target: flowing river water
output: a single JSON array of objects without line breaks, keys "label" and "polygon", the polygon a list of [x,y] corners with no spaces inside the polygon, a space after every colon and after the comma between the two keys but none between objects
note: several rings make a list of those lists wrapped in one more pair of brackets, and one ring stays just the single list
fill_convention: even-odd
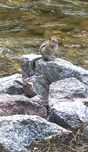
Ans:
[{"label": "flowing river water", "polygon": [[14,73],[21,72],[20,61],[21,56],[24,54],[34,53],[39,54],[39,47],[43,41],[47,40],[48,38],[52,36],[56,36],[58,40],[59,44],[59,48],[56,57],[59,57],[64,59],[70,61],[76,65],[82,66],[84,68],[88,70],[88,1],[86,0],[32,0],[0,0],[0,77],[6,76]]}]

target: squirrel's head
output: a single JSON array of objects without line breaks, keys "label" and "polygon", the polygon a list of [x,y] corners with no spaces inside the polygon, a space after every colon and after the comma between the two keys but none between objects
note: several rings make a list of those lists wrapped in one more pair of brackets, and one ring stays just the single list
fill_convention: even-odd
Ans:
[{"label": "squirrel's head", "polygon": [[58,40],[56,38],[52,37],[53,38],[49,38],[49,40],[51,44],[52,47],[56,47],[58,50]]}]

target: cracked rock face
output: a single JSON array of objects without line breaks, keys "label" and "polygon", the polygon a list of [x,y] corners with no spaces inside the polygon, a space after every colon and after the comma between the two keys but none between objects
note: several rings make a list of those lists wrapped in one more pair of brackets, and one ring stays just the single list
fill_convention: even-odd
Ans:
[{"label": "cracked rock face", "polygon": [[41,141],[42,139],[46,141],[53,138],[55,136],[59,137],[63,135],[64,136],[66,136],[72,132],[70,131],[69,131],[53,123],[51,123],[44,119],[38,116],[33,115],[27,116],[29,115],[13,115],[15,116],[1,117],[0,118],[0,150],[4,152],[23,152],[27,152],[30,148],[31,142]]}]

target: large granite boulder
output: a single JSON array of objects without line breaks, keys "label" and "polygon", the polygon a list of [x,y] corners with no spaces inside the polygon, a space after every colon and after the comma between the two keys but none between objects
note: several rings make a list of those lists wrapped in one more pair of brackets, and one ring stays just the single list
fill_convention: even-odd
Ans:
[{"label": "large granite boulder", "polygon": [[67,99],[80,98],[84,98],[88,97],[88,86],[81,82],[75,78],[65,78],[67,79],[60,80],[52,83],[49,87],[49,105],[50,107],[56,103],[60,102],[61,100],[59,99]]},{"label": "large granite boulder", "polygon": [[71,131],[69,131],[53,123],[51,123],[44,119],[38,116],[32,115],[13,115],[15,116],[1,117],[0,118],[0,152],[27,152],[31,151],[30,148],[30,147],[33,142],[44,141],[48,141],[54,138],[55,136],[59,138],[57,142],[58,142],[60,145],[59,140],[62,135],[64,138],[68,136],[67,135],[71,134]]},{"label": "large granite boulder", "polygon": [[43,100],[41,96],[36,96],[33,98],[29,98],[25,96],[21,95],[14,95],[2,94],[4,95],[0,95],[0,116],[4,116],[17,115],[23,115],[21,114],[28,115],[37,115],[42,117],[45,118],[47,117],[47,110],[42,104]]},{"label": "large granite boulder", "polygon": [[55,81],[67,78],[74,77],[81,81],[82,82],[88,85],[88,71],[80,67],[73,65],[72,63],[59,58],[54,59],[56,60],[50,61],[44,61],[41,59],[36,61],[35,63],[35,67],[33,68],[32,64],[34,59],[36,59],[36,58],[41,56],[37,55],[29,54],[31,55],[23,55],[21,58],[21,64],[23,76],[23,78],[25,78],[35,75],[45,75],[47,79],[49,82],[50,83],[51,83]]},{"label": "large granite boulder", "polygon": [[49,113],[48,120],[60,125],[66,128],[76,128],[80,126],[81,126],[81,124],[88,121],[88,106],[87,108],[88,100],[88,86],[81,82],[75,78],[65,78],[67,79],[60,80],[56,82],[54,82],[50,85],[49,90],[49,107],[50,111]]},{"label": "large granite boulder", "polygon": [[11,94],[23,94],[24,93],[23,90],[23,85],[22,74],[13,74],[13,75],[2,78],[0,78],[0,94],[6,93]]},{"label": "large granite boulder", "polygon": [[87,107],[88,102],[88,98],[74,98],[73,100],[63,99],[62,100],[62,101],[57,102],[59,103],[53,104],[54,105],[50,108],[49,117],[48,115],[48,120],[64,127],[65,128],[78,129],[76,128],[81,127],[82,123],[84,123],[88,122],[88,105]]}]

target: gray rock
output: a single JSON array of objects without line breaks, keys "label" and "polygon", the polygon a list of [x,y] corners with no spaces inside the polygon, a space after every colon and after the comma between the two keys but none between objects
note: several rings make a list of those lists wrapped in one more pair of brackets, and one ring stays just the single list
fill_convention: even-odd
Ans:
[{"label": "gray rock", "polygon": [[13,94],[23,94],[24,92],[23,91],[23,87],[22,74],[16,74],[2,78],[0,78],[0,94],[4,93]]},{"label": "gray rock", "polygon": [[88,103],[88,98],[82,99],[84,98],[80,99],[82,98],[78,99],[80,98],[76,99],[73,99],[73,101],[69,100],[68,99],[67,102],[65,98],[65,103],[63,98],[63,102],[59,102],[53,106],[51,107],[49,115],[48,120],[64,127],[65,128],[69,128],[76,129],[76,128],[81,126],[83,122],[84,123],[88,122],[88,107],[83,103],[86,102]]},{"label": "gray rock", "polygon": [[5,95],[0,95],[0,116],[8,116],[17,114],[22,115],[20,114],[36,115],[40,116],[44,118],[48,117],[47,116],[47,109],[38,103],[40,101],[41,103],[43,99],[39,96],[32,99],[33,98],[28,98],[22,95],[13,95],[3,94]]},{"label": "gray rock", "polygon": [[54,59],[56,60],[50,61],[44,61],[41,59],[37,61],[36,60],[35,67],[36,68],[32,68],[32,61],[36,58],[40,56],[36,55],[23,55],[21,58],[21,64],[23,76],[25,78],[29,77],[33,75],[45,75],[48,81],[51,83],[55,81],[71,77],[74,77],[78,79],[88,85],[88,71],[80,67],[73,65],[72,63],[59,58]]},{"label": "gray rock", "polygon": [[88,125],[86,125],[83,129],[83,133],[88,139]]},{"label": "gray rock", "polygon": [[63,135],[65,139],[66,136],[67,138],[67,135],[71,134],[71,131],[69,131],[53,123],[51,123],[44,119],[38,116],[33,115],[27,116],[29,115],[13,115],[15,116],[1,117],[0,118],[0,151],[3,152],[25,152],[30,151],[30,146],[32,142],[41,141],[46,141],[53,138],[55,136],[59,138]]},{"label": "gray rock", "polygon": [[23,84],[24,88],[23,86],[25,94],[30,97],[34,97],[36,95],[41,95],[44,99],[46,104],[48,104],[48,97],[49,85],[47,80],[45,76],[43,75],[39,76],[33,76],[29,78],[26,78],[24,81],[24,86]]},{"label": "gray rock", "polygon": [[81,98],[85,98],[88,97],[88,89],[87,85],[86,85],[75,78],[65,78],[67,79],[60,80],[56,82],[54,82],[50,85],[49,90],[49,106],[55,105],[53,104],[60,102],[58,101],[62,101],[59,99],[66,99],[79,98],[77,97]]}]

